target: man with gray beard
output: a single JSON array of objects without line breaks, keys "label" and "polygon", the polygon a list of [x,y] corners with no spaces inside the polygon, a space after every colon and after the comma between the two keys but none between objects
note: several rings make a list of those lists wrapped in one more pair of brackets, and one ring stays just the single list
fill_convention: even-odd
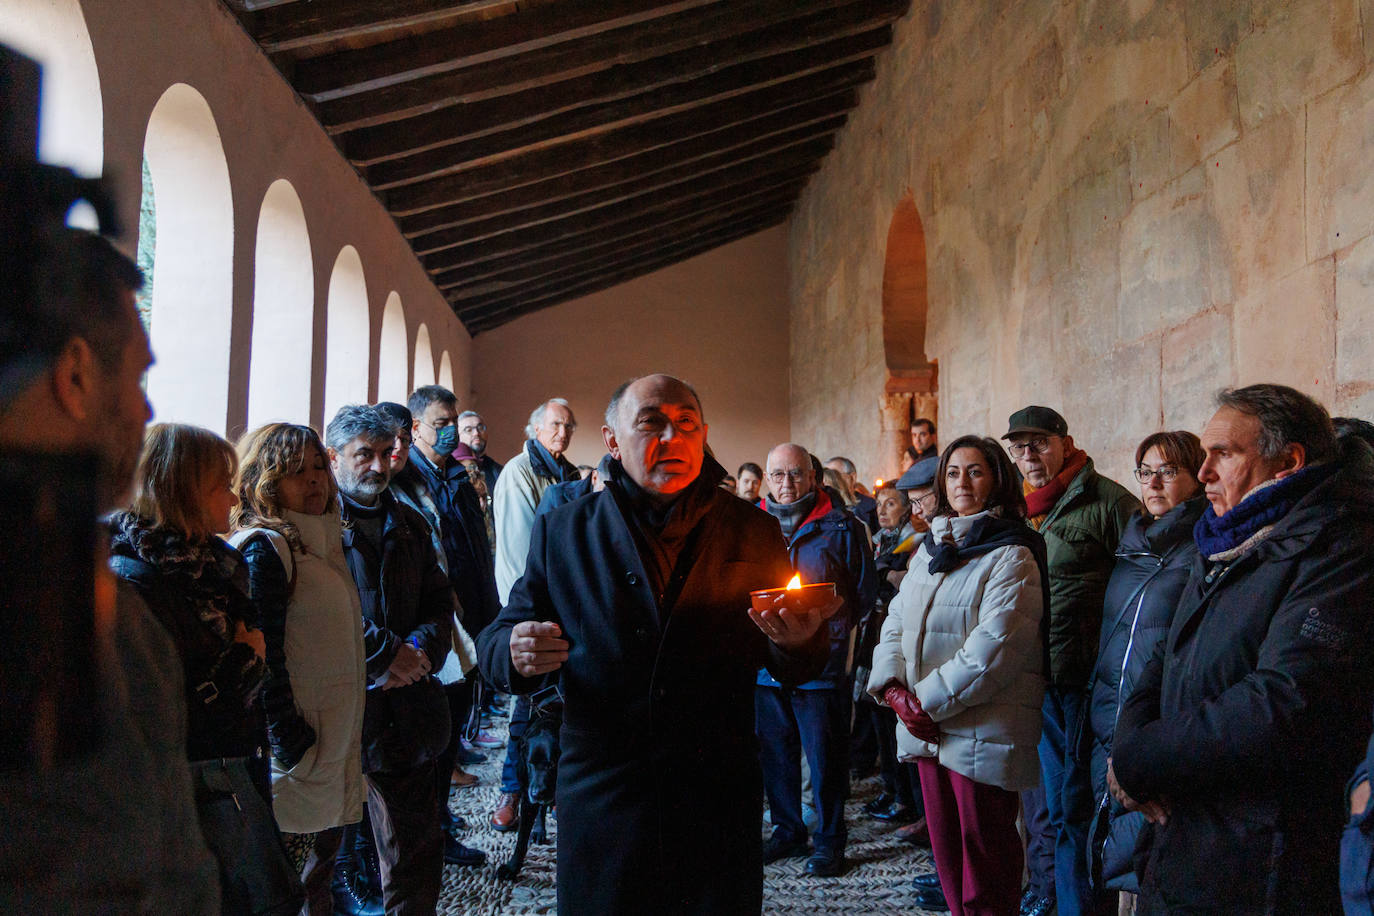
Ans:
[{"label": "man with gray beard", "polygon": [[328,457],[339,488],[345,555],[362,604],[368,682],[361,742],[363,769],[368,781],[368,804],[378,851],[385,909],[388,914],[434,913],[440,892],[443,847],[436,790],[435,760],[448,744],[450,733],[449,711],[443,688],[430,672],[441,667],[451,645],[450,621],[455,611],[454,592],[440,565],[424,519],[389,493],[390,456],[395,440],[394,423],[373,407],[359,405],[342,407],[325,430]]}]

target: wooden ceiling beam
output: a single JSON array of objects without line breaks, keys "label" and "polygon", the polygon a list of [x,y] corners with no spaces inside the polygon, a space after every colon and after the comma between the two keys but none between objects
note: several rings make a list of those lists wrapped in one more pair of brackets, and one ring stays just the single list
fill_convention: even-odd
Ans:
[{"label": "wooden ceiling beam", "polygon": [[588,169],[580,170],[493,194],[463,199],[459,189],[456,202],[396,220],[403,234],[412,238],[472,221],[608,189],[619,189],[630,184],[648,188],[644,182],[655,181],[661,185],[686,176],[706,173],[732,161],[788,146],[802,138],[839,130],[857,99],[851,91],[834,96],[829,96],[720,131]]},{"label": "wooden ceiling beam", "polygon": [[362,171],[370,186],[381,188],[445,174],[463,174],[463,198],[512,188],[661,148],[680,140],[724,130],[758,117],[861,85],[874,77],[873,59],[862,59],[653,119],[549,143],[547,124],[534,125],[538,132],[525,128],[480,138],[369,166]]},{"label": "wooden ceiling beam", "polygon": [[752,234],[782,222],[787,218],[787,212],[780,212],[768,223],[751,229],[748,233],[715,242],[704,243],[697,251],[679,253],[673,257],[647,262],[590,280],[584,281],[502,310],[498,313],[472,317],[471,323],[464,322],[472,335],[490,330],[523,315],[615,286],[702,253],[727,242],[736,240],[746,234]]},{"label": "wooden ceiling beam", "polygon": [[[477,306],[485,307],[489,304],[512,297],[529,297],[533,290],[623,265],[658,255],[662,255],[710,240],[718,245],[727,234],[737,231],[742,224],[752,222],[760,211],[756,209],[742,217],[737,215],[724,217],[696,231],[687,234],[655,239],[609,249],[594,257],[565,258],[533,270],[507,272],[502,279],[491,279],[444,291],[445,299],[458,312]],[[770,215],[780,208],[772,208],[767,211]]]},{"label": "wooden ceiling beam", "polygon": [[434,28],[453,25],[464,18],[494,7],[514,7],[512,0],[387,0],[329,0],[325,2],[293,3],[276,5],[254,10],[246,14],[245,27],[266,53],[273,54],[380,34],[403,28]]},{"label": "wooden ceiling beam", "polygon": [[739,95],[754,87],[790,80],[850,61],[872,56],[890,42],[891,26],[885,26],[762,58],[718,67],[705,75],[684,82],[662,73],[665,82],[647,91],[611,80],[597,99],[581,94],[568,94],[568,87],[580,80],[476,103],[454,106],[435,113],[394,123],[349,132],[336,138],[350,162],[366,164],[525,125],[534,138],[545,141],[657,118],[720,98]]},{"label": "wooden ceiling beam", "polygon": [[408,80],[510,57],[618,27],[716,3],[722,0],[599,0],[593,3],[563,3],[525,8],[508,15],[355,49],[298,60],[293,70],[293,86],[308,100],[319,102]]},{"label": "wooden ceiling beam", "polygon": [[795,49],[891,21],[896,0],[737,0],[617,28],[521,54],[320,102],[315,109],[320,122],[334,133],[411,119],[448,108],[516,94],[529,103],[558,109],[574,99],[607,100],[705,74],[723,62],[737,63]]},{"label": "wooden ceiling beam", "polygon": [[[737,219],[742,219],[759,208],[753,200],[746,200],[738,206],[720,208],[709,213],[686,213],[635,225],[618,232],[599,232],[589,237],[583,236],[542,246],[537,250],[489,258],[478,263],[445,270],[431,275],[431,279],[441,291],[468,285],[486,278],[545,269],[556,263],[566,263],[571,259],[587,259],[621,248],[646,244],[661,244],[666,235],[681,236]],[[778,206],[791,207],[792,201],[784,201]]]},{"label": "wooden ceiling beam", "polygon": [[751,156],[717,162],[714,170],[704,174],[683,176],[668,182],[649,179],[633,187],[626,185],[478,220],[411,239],[411,247],[421,256],[494,236],[563,220],[594,220],[611,210],[618,214],[630,214],[722,188],[770,182],[775,175],[793,173],[801,169],[815,169],[834,143],[829,132],[813,133],[779,149],[760,151]]},{"label": "wooden ceiling beam", "polygon": [[676,200],[659,209],[630,215],[617,213],[604,214],[595,219],[559,221],[519,232],[497,236],[420,257],[421,265],[433,275],[455,268],[476,265],[499,257],[534,251],[542,252],[546,247],[578,242],[583,245],[600,241],[602,237],[638,231],[649,226],[695,215],[702,216],[721,208],[754,206],[764,201],[781,204],[795,198],[805,183],[806,175],[782,177],[776,185],[761,186],[745,191],[735,187],[714,190],[702,195]]}]

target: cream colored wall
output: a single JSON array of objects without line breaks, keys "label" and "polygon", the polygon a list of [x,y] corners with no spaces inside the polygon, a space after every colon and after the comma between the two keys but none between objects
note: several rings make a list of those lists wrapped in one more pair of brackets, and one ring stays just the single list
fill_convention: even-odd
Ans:
[{"label": "cream colored wall", "polygon": [[471,380],[472,355],[468,335],[429,281],[391,219],[289,87],[229,13],[213,0],[83,0],[82,5],[95,54],[104,101],[106,169],[114,176],[125,234],[123,244],[131,254],[136,244],[142,151],[149,115],[166,88],[182,81],[205,96],[218,126],[228,166],[233,197],[233,312],[230,338],[229,393],[225,428],[236,433],[246,420],[254,282],[255,233],[264,196],[274,180],[287,178],[300,198],[310,236],[314,282],[313,355],[311,374],[311,422],[323,423],[326,302],[331,271],[342,246],[353,245],[362,257],[370,312],[371,354],[369,392],[375,397],[383,308],[390,292],[397,291],[404,305],[407,339],[405,365],[413,367],[416,332],[422,323],[428,327],[436,360],[448,349],[459,396],[466,396]]},{"label": "cream colored wall", "polygon": [[916,0],[838,143],[794,212],[790,241],[793,375],[816,380],[792,396],[793,433],[826,451],[850,448],[868,478],[896,466],[881,444],[879,408],[885,378],[880,307],[885,242],[895,205],[910,188],[925,226],[930,308],[925,353],[938,361],[942,439],[964,432],[1002,434],[1008,413],[1025,403],[1051,404],[1063,412],[1075,437],[1112,475],[1124,480],[1135,442],[1160,427],[1199,429],[1211,412],[1210,397],[1223,385],[1277,380],[1310,393],[1337,413],[1374,417],[1374,72],[1374,4],[1367,0],[1308,0],[1244,3],[1062,0]]},{"label": "cream colored wall", "polygon": [[489,452],[503,463],[522,447],[524,425],[534,407],[552,395],[569,399],[579,424],[568,456],[575,463],[595,464],[605,450],[600,433],[601,417],[613,388],[630,377],[661,371],[688,379],[700,393],[710,430],[708,441],[731,473],[746,459],[762,464],[769,446],[789,438],[788,316],[785,230],[779,226],[600,293],[527,316],[474,338],[474,400],[489,427]]}]

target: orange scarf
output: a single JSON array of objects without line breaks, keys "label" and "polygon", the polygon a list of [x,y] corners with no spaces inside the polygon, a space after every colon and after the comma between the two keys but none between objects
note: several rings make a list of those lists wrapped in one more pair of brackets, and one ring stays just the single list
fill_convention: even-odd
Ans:
[{"label": "orange scarf", "polygon": [[1023,492],[1026,498],[1029,521],[1035,529],[1039,530],[1051,510],[1067,490],[1069,484],[1086,465],[1088,457],[1084,451],[1075,447],[1065,452],[1065,464],[1056,476],[1044,486],[1039,488],[1032,487],[1028,481],[1023,481]]}]

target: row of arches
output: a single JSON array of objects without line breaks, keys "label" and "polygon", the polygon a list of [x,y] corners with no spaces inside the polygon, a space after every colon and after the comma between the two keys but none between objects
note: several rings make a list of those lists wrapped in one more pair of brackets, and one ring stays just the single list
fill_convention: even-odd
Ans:
[{"label": "row of arches", "polygon": [[[145,384],[158,418],[230,431],[235,239],[233,187],[221,137],[211,106],[195,87],[180,81],[168,87],[153,106],[144,134],[138,260],[147,277],[139,305],[156,357]],[[251,276],[252,296],[245,417],[249,428],[277,418],[302,423],[316,416],[326,422],[340,405],[369,400],[374,367],[378,399],[403,401],[413,385],[439,383],[453,389],[453,360],[446,348],[437,362],[429,328],[421,322],[411,336],[400,294],[393,290],[385,296],[376,348],[373,344],[373,313],[361,255],[350,243],[335,252],[326,287],[317,294],[316,257],[301,196],[288,178],[274,179],[262,198],[257,216]],[[79,0],[19,0],[0,22],[0,41],[38,60],[44,67],[39,156],[92,177],[104,172],[103,103],[96,61]],[[316,361],[323,361],[323,385],[315,389]],[[323,323],[323,352],[316,354],[316,328]]]}]

